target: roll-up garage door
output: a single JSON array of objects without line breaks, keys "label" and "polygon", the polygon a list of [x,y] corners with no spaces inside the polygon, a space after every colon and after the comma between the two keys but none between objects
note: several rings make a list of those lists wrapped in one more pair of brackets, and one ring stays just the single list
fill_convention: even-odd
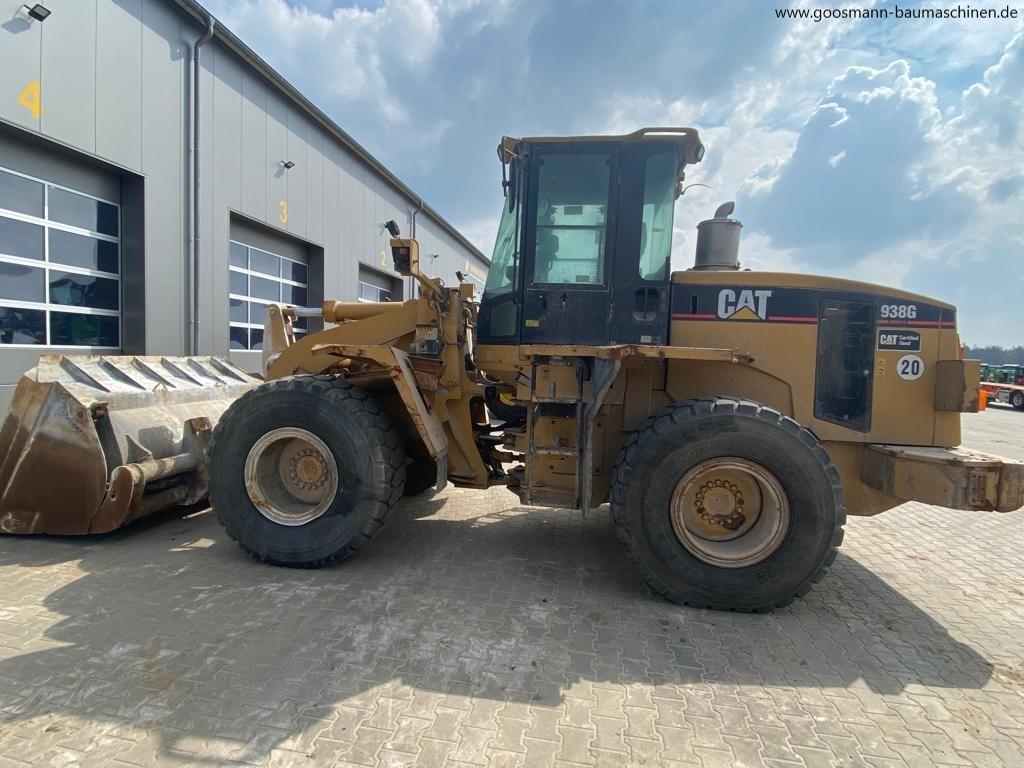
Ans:
[{"label": "roll-up garage door", "polygon": [[372,269],[361,264],[359,268],[358,289],[358,300],[365,302],[375,302],[402,301],[402,281],[379,271]]},{"label": "roll-up garage door", "polygon": [[0,346],[9,348],[42,347],[79,348],[110,353],[118,351],[121,345],[121,301],[120,208],[117,200],[104,198],[0,165]]},{"label": "roll-up garage door", "polygon": [[[309,250],[306,244],[246,221],[238,217],[232,217],[229,249],[229,346],[231,351],[262,350],[264,328],[267,306],[272,303],[300,306],[308,306],[310,299],[310,285],[318,282],[319,276],[310,274]],[[296,335],[301,336],[308,330],[308,321],[304,318],[296,321]],[[240,364],[252,362],[239,359]]]}]

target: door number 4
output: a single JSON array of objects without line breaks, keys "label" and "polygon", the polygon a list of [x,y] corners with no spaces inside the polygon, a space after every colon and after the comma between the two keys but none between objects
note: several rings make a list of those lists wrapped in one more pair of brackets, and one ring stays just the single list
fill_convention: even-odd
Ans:
[{"label": "door number 4", "polygon": [[18,95],[17,103],[28,110],[32,115],[34,119],[38,120],[42,112],[40,83],[36,80],[32,80]]}]

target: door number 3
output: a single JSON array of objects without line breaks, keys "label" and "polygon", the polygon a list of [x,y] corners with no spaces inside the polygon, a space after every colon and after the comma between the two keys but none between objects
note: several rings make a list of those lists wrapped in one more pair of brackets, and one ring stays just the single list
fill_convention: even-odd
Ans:
[{"label": "door number 3", "polygon": [[287,202],[283,199],[279,201],[279,207],[280,211],[279,218],[280,223],[285,224],[288,220],[288,209]]}]

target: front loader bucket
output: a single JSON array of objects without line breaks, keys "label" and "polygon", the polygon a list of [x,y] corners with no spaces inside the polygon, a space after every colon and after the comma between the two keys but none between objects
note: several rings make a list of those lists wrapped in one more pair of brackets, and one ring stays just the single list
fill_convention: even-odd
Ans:
[{"label": "front loader bucket", "polygon": [[159,357],[42,355],[37,365],[21,378],[0,433],[0,531],[8,533],[86,534],[110,531],[163,508],[200,502],[207,494],[206,449],[212,427],[234,399],[261,382],[221,357]]}]

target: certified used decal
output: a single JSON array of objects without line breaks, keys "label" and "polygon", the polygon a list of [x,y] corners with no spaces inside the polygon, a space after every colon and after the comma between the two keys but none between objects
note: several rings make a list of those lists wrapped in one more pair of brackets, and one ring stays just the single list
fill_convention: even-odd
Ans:
[{"label": "certified used decal", "polygon": [[919,332],[893,329],[880,329],[878,333],[878,339],[877,350],[890,350],[919,351],[921,348],[921,337]]}]

